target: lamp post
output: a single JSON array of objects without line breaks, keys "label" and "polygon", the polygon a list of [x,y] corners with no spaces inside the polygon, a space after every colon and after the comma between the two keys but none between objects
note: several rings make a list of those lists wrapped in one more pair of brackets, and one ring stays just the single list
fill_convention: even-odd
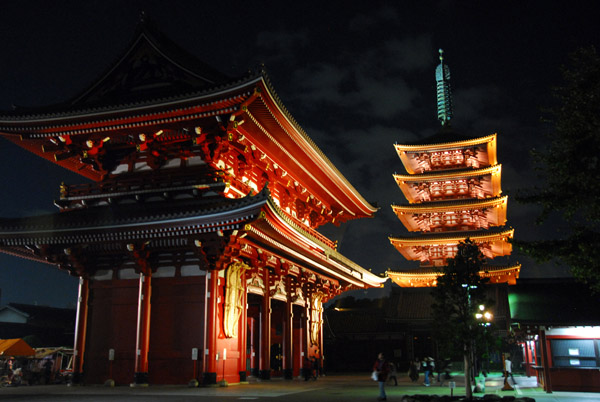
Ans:
[{"label": "lamp post", "polygon": [[[466,386],[470,389],[475,379],[474,354],[474,343],[472,327],[471,320],[469,320],[469,338],[465,344],[465,376]],[[471,297],[470,290],[478,287],[475,285],[462,284],[462,288],[466,288],[467,298],[467,308],[468,314],[471,314]]]},{"label": "lamp post", "polygon": [[489,354],[487,338],[487,327],[491,326],[491,323],[493,319],[493,315],[489,310],[488,312],[483,304],[478,306],[479,311],[475,314],[475,318],[479,321],[479,325],[484,326],[484,332],[485,352],[486,358],[485,363],[485,367],[481,368],[485,378],[487,376],[489,360]]}]

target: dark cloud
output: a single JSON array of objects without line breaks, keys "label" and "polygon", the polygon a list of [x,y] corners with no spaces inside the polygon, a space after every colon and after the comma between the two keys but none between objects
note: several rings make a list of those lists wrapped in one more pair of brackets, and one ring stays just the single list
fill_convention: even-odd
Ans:
[{"label": "dark cloud", "polygon": [[[366,199],[378,203],[380,210],[373,219],[354,220],[340,227],[325,227],[322,231],[340,242],[340,250],[355,262],[376,272],[414,267],[390,245],[387,236],[407,233],[389,205],[406,201],[391,176],[404,170],[392,144],[413,142],[435,133],[440,128],[436,119],[434,74],[440,46],[451,69],[455,100],[454,128],[465,135],[482,136],[498,132],[498,157],[503,166],[502,187],[511,197],[519,190],[538,184],[529,155],[531,149],[545,146],[539,108],[549,101],[549,88],[560,81],[559,66],[576,47],[598,42],[597,20],[584,4],[539,2],[477,3],[447,0],[406,3],[372,2],[261,2],[260,6],[246,2],[147,1],[53,2],[28,0],[6,3],[0,16],[1,52],[4,56],[0,68],[0,108],[9,109],[13,103],[32,106],[59,102],[74,96],[102,73],[128,45],[142,9],[173,40],[194,55],[230,75],[239,75],[263,62],[281,99],[305,131]],[[52,200],[57,197],[60,182],[74,183],[82,179],[1,141],[0,184],[4,190],[0,216],[22,216],[54,210]],[[31,265],[24,261],[0,255],[0,284],[4,296],[0,302],[17,301],[61,305],[74,300],[75,279],[49,266]],[[516,228],[516,236],[531,239],[555,230],[535,225],[536,208],[519,205],[513,198],[509,199],[508,224]],[[522,277],[564,275],[564,268],[536,264],[515,253],[514,259],[523,262]]]}]

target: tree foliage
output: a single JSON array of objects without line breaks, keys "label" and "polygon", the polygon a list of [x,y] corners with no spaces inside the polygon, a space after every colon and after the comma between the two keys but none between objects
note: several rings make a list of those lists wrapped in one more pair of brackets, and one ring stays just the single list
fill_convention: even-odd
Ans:
[{"label": "tree foliage", "polygon": [[479,273],[485,260],[483,255],[476,244],[469,239],[459,244],[457,253],[455,257],[447,261],[447,266],[442,268],[442,275],[438,278],[436,287],[431,290],[435,302],[432,306],[438,341],[448,354],[454,350],[462,350],[464,340],[473,338],[478,334],[477,322],[475,316],[478,306],[482,304],[489,306],[490,302],[486,297],[487,278],[480,278]]},{"label": "tree foliage", "polygon": [[465,375],[467,396],[470,396],[471,389],[469,371],[474,349],[485,350],[484,343],[490,332],[486,330],[476,318],[479,305],[491,306],[492,302],[486,298],[488,278],[480,278],[479,273],[482,269],[485,258],[476,244],[468,239],[458,245],[458,251],[455,257],[447,261],[447,265],[441,271],[442,275],[438,278],[436,287],[431,290],[434,301],[432,307],[434,320],[436,328],[436,339],[440,347],[441,353],[448,357],[455,356],[459,351],[465,361]]},{"label": "tree foliage", "polygon": [[600,292],[600,207],[600,120],[600,58],[594,47],[578,49],[571,57],[571,64],[563,69],[564,84],[552,90],[556,104],[547,110],[547,117],[552,129],[547,135],[547,147],[541,151],[534,151],[532,155],[543,186],[519,194],[516,198],[519,202],[538,204],[541,208],[538,224],[546,222],[549,216],[559,216],[566,229],[561,231],[562,235],[556,239],[531,241],[513,241],[516,246],[539,262],[554,260],[569,267],[575,277],[589,284],[592,289]]}]

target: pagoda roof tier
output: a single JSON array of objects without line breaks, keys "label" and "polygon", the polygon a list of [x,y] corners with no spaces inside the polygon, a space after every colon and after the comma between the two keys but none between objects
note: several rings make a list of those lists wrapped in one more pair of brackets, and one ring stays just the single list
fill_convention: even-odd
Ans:
[{"label": "pagoda roof tier", "polygon": [[327,289],[334,283],[338,292],[353,288],[379,287],[387,279],[374,274],[344,257],[335,250],[335,244],[316,231],[295,222],[277,207],[268,190],[264,189],[260,194],[231,200],[220,196],[206,196],[191,200],[169,200],[166,208],[167,201],[150,201],[113,208],[108,206],[73,209],[54,214],[26,218],[0,219],[0,252],[55,265],[78,275],[92,275],[96,272],[131,268],[136,269],[135,261],[142,253],[154,270],[179,264],[198,266],[202,269],[218,269],[227,259],[244,257],[277,266],[280,272],[284,264],[291,273],[328,280]]},{"label": "pagoda roof tier", "polygon": [[[453,169],[469,167],[480,168],[495,165],[497,164],[496,147],[496,134],[486,136],[477,138],[462,138],[459,140],[437,142],[425,144],[412,144],[408,145],[396,144],[394,146],[406,170],[410,174],[421,173],[434,170]],[[448,138],[447,135],[436,139]]]},{"label": "pagoda roof tier", "polygon": [[[154,170],[178,166],[197,157],[226,174],[225,179],[238,197],[261,191],[266,182],[270,182],[272,194],[276,194],[276,185],[288,192],[289,206],[299,197],[308,205],[306,215],[313,210],[322,213],[321,221],[311,223],[313,227],[330,222],[337,223],[360,217],[371,217],[378,208],[368,203],[329,160],[295,120],[278,97],[264,68],[234,80],[213,71],[165,39],[151,28],[143,26],[129,48],[106,73],[81,94],[70,101],[44,108],[0,112],[0,135],[31,152],[65,168],[96,181],[140,167]],[[150,69],[156,74],[135,70],[141,64],[146,69]],[[150,59],[151,65],[143,64]]]},{"label": "pagoda roof tier", "polygon": [[501,194],[501,164],[478,169],[462,169],[443,171],[437,171],[411,175],[394,174],[394,179],[410,204],[433,201],[440,201],[445,199],[468,198],[487,198],[496,197]]},{"label": "pagoda roof tier", "polygon": [[486,229],[492,226],[503,226],[506,222],[506,215],[508,195],[483,199],[463,199],[415,204],[392,205],[393,211],[408,230],[425,232],[479,229]]},{"label": "pagoda roof tier", "polygon": [[448,258],[453,258],[456,253],[458,244],[464,241],[468,238],[477,244],[486,258],[492,259],[496,257],[510,255],[512,250],[512,246],[509,240],[513,237],[514,229],[493,228],[488,230],[444,232],[431,233],[409,237],[389,237],[391,244],[408,260],[421,261],[422,264],[433,265],[435,261],[444,261]]},{"label": "pagoda roof tier", "polygon": [[[386,273],[394,283],[402,287],[432,287],[436,286],[438,277],[442,275],[441,270],[430,268],[420,268],[420,269],[401,271],[403,270],[388,270]],[[496,266],[485,265],[479,273],[480,277],[485,278],[489,278],[489,283],[495,284],[498,283],[506,283],[510,285],[515,285],[520,273],[521,264],[514,264],[516,265]]]}]

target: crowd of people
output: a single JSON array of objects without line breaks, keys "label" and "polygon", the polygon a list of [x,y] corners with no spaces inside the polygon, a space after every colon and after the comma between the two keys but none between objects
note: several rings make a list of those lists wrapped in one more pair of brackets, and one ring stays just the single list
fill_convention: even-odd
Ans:
[{"label": "crowd of people", "polygon": [[0,360],[0,382],[2,386],[13,386],[39,384],[49,384],[59,379],[53,369],[54,362],[50,359],[19,359],[9,358]]},{"label": "crowd of people", "polygon": [[[408,376],[413,383],[418,383],[423,374],[423,385],[427,387],[435,380],[438,386],[443,386],[446,380],[453,379],[450,374],[451,364],[451,359],[436,360],[431,357],[426,357],[422,359],[417,357],[409,362]],[[398,385],[397,374],[397,366],[391,361],[386,359],[383,353],[379,353],[377,358],[373,366],[372,379],[378,382],[379,386],[379,392],[378,401],[385,401],[387,398],[385,388],[386,384]],[[502,389],[512,389],[508,382],[509,377],[515,386],[516,384],[512,372],[512,364],[509,354],[503,354],[503,369],[505,381],[505,387]],[[481,370],[483,377],[487,376],[487,370]]]},{"label": "crowd of people", "polygon": [[303,372],[305,381],[313,380],[317,380],[318,377],[323,375],[322,365],[320,364],[320,360],[315,357],[309,358],[305,356],[303,366]]},{"label": "crowd of people", "polygon": [[[437,372],[437,382],[442,386],[444,381],[451,378],[449,371],[450,367],[450,360],[439,361],[436,370],[436,363],[434,359],[430,357],[422,359],[416,358],[411,361],[409,366],[408,375],[412,382],[418,382],[420,378],[421,373],[423,373],[423,385],[430,386],[431,382],[435,377],[434,372]],[[373,366],[373,372],[372,376],[373,380],[377,381],[379,385],[379,393],[378,400],[383,401],[387,400],[385,389],[386,384],[393,382],[394,387],[398,385],[397,374],[397,367],[393,362],[386,359],[383,353],[380,352]]]}]

